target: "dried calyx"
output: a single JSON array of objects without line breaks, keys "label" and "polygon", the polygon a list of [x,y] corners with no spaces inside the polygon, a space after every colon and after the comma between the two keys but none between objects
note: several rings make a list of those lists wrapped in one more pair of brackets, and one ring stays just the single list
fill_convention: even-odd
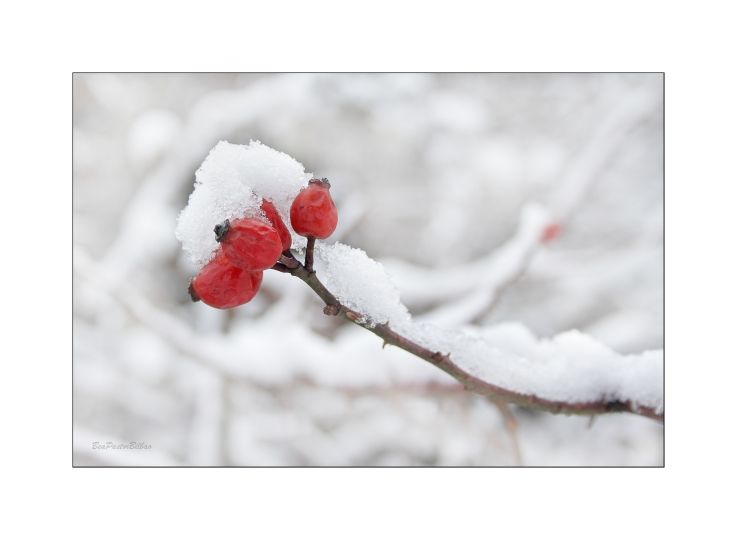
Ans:
[{"label": "dried calyx", "polygon": [[227,218],[225,221],[215,226],[214,230],[216,237],[217,242],[221,242],[223,238],[230,228],[230,223]]}]

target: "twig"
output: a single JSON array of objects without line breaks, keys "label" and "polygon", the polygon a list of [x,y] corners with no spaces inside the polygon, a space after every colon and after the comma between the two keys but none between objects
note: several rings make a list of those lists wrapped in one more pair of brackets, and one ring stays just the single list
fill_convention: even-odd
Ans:
[{"label": "twig", "polygon": [[283,264],[279,262],[276,262],[271,268],[271,269],[276,270],[280,272],[286,273],[290,273],[290,271],[288,267]]},{"label": "twig", "polygon": [[524,395],[496,386],[477,378],[466,372],[453,362],[449,356],[428,349],[395,332],[386,324],[378,324],[373,327],[368,326],[361,314],[344,306],[320,281],[314,271],[310,272],[299,261],[282,256],[278,261],[289,269],[289,273],[305,282],[326,304],[324,312],[330,315],[338,315],[353,323],[366,329],[383,339],[385,343],[398,347],[436,366],[456,379],[468,390],[483,396],[553,413],[588,415],[617,412],[628,412],[648,417],[663,422],[665,413],[657,413],[654,409],[635,405],[628,401],[608,401],[573,403],[543,399],[533,395]]},{"label": "twig", "polygon": [[518,438],[518,434],[517,430],[518,424],[516,419],[508,403],[504,401],[488,398],[490,402],[497,406],[503,416],[505,428],[510,436],[512,444],[512,449],[514,464],[517,466],[522,466],[523,464]]},{"label": "twig", "polygon": [[305,267],[309,273],[314,273],[313,267],[314,255],[315,237],[308,237],[306,250],[305,257]]}]

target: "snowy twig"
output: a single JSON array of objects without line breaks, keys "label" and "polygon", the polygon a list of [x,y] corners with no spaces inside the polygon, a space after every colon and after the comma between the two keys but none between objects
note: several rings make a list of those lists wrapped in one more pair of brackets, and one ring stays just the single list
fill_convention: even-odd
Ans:
[{"label": "snowy twig", "polygon": [[658,420],[664,422],[664,413],[651,408],[635,405],[629,401],[605,401],[574,403],[544,399],[533,395],[524,395],[493,385],[474,376],[463,370],[451,360],[450,355],[445,355],[428,349],[397,333],[386,324],[370,325],[362,314],[345,306],[324,286],[315,273],[310,271],[295,259],[282,256],[279,261],[287,268],[289,273],[305,282],[325,303],[324,313],[333,316],[338,315],[370,331],[383,339],[385,343],[396,346],[436,366],[456,379],[468,390],[491,399],[509,402],[531,408],[555,413],[589,415],[613,412],[629,412]]}]

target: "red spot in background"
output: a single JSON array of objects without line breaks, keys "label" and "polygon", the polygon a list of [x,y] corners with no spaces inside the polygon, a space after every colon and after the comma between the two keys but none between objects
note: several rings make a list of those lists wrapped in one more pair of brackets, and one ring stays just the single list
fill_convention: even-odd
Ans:
[{"label": "red spot in background", "polygon": [[543,243],[549,242],[556,238],[560,235],[561,229],[560,224],[554,223],[547,226],[541,235],[540,240]]}]

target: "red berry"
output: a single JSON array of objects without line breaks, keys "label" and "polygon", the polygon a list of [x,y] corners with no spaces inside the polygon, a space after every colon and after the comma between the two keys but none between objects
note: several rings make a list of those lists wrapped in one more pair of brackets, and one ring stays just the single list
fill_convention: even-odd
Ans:
[{"label": "red berry", "polygon": [[229,309],[249,302],[257,293],[261,283],[263,275],[263,271],[251,271],[243,270],[232,265],[222,250],[218,250],[215,258],[208,263],[190,283],[189,291],[193,301],[201,300],[209,306],[221,309]]},{"label": "red berry", "polygon": [[544,230],[540,237],[540,241],[544,243],[551,241],[559,236],[561,228],[556,222],[547,226]]},{"label": "red berry", "polygon": [[302,190],[293,201],[290,211],[290,218],[292,226],[297,234],[307,237],[322,239],[329,237],[335,230],[338,219],[337,209],[329,192],[330,184],[326,179],[310,181],[308,187]]},{"label": "red berry", "polygon": [[291,235],[289,231],[283,222],[273,204],[265,199],[262,202],[261,208],[277,232],[280,238],[282,246],[282,252],[289,250],[292,242]]},{"label": "red berry", "polygon": [[281,240],[275,228],[259,220],[251,218],[235,219],[231,224],[228,220],[214,228],[218,242],[222,245],[224,253],[233,265],[245,270],[256,271],[271,268],[278,260],[283,250]]}]

